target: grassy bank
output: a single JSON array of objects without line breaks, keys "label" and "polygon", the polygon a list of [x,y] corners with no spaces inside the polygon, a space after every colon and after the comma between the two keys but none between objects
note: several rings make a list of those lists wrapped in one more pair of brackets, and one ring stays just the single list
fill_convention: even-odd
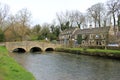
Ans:
[{"label": "grassy bank", "polygon": [[89,55],[96,56],[108,57],[115,58],[120,58],[120,51],[118,50],[112,50],[98,49],[90,49],[76,48],[57,48],[56,51],[67,52],[77,54]]},{"label": "grassy bank", "polygon": [[31,73],[27,71],[17,63],[14,59],[9,56],[7,51],[5,47],[1,46],[0,47],[0,80],[35,80],[35,79]]}]

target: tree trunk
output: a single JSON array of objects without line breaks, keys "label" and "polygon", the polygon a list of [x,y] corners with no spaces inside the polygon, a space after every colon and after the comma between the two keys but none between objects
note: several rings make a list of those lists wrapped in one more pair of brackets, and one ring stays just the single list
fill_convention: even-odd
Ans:
[{"label": "tree trunk", "polygon": [[98,23],[99,21],[99,27],[101,27],[101,21],[99,19]]},{"label": "tree trunk", "polygon": [[113,12],[113,16],[114,28],[114,32],[115,30],[116,22],[115,15]]},{"label": "tree trunk", "polygon": [[96,29],[96,25],[97,23],[95,19],[95,21],[95,27]]},{"label": "tree trunk", "polygon": [[82,29],[81,28],[81,24],[77,22],[78,28]]},{"label": "tree trunk", "polygon": [[120,13],[118,16],[118,26],[120,32]]},{"label": "tree trunk", "polygon": [[101,26],[101,19],[99,14],[99,19],[98,22],[100,28]]},{"label": "tree trunk", "polygon": [[106,27],[106,20],[104,20],[104,27]]}]

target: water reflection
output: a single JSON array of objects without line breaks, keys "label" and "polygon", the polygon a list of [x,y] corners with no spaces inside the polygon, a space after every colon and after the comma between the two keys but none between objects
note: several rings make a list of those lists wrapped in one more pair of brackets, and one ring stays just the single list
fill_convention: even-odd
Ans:
[{"label": "water reflection", "polygon": [[46,52],[48,53],[38,54],[12,54],[13,57],[23,66],[31,72],[33,73],[33,74],[36,78],[36,80],[119,80],[120,76],[120,62],[116,60],[109,59],[105,59],[97,57],[85,56],[81,55],[77,55],[65,53],[59,53],[53,52],[55,53]]}]

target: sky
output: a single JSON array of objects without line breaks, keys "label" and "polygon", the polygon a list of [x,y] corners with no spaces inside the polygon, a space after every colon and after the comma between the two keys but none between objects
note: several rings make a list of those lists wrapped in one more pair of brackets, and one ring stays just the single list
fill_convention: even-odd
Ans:
[{"label": "sky", "polygon": [[79,10],[79,11],[84,13],[88,8],[95,4],[100,2],[104,3],[108,0],[0,0],[0,3],[9,5],[11,14],[16,14],[17,12],[18,11],[22,9],[22,8],[26,8],[31,12],[32,16],[32,24],[39,24],[48,23],[52,23],[56,18],[56,13],[65,12],[67,9],[68,11],[75,10]]}]

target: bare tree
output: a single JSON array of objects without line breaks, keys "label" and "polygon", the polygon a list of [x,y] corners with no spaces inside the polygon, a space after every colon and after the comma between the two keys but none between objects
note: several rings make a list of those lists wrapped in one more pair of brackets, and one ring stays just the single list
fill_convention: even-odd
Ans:
[{"label": "bare tree", "polygon": [[118,16],[118,26],[119,28],[118,28],[120,32],[120,14]]},{"label": "bare tree", "polygon": [[64,22],[62,14],[56,13],[57,20],[60,26],[60,32],[62,30],[62,26]]},{"label": "bare tree", "polygon": [[[83,15],[84,14],[77,10],[75,11],[71,11],[71,13],[72,13],[70,17],[71,23],[74,27],[75,26],[77,25],[80,29],[81,27],[81,26],[85,21],[85,16]],[[83,26],[84,26],[84,25],[83,24]]]},{"label": "bare tree", "polygon": [[107,3],[108,10],[108,14],[112,14],[114,25],[114,29],[115,31],[116,22],[116,18],[117,14],[120,10],[120,0],[109,0]]},{"label": "bare tree", "polygon": [[21,38],[21,40],[25,40],[27,34],[28,36],[29,32],[29,28],[31,19],[31,12],[25,8],[23,9],[22,9],[19,11],[18,12],[16,15],[17,20],[18,24],[17,26],[19,27],[18,30],[20,31],[18,31]]},{"label": "bare tree", "polygon": [[93,20],[95,25],[94,24],[95,28],[97,24],[97,15],[96,10],[95,12],[93,8],[95,7],[90,7],[92,8],[88,8],[88,14],[90,15],[89,18],[90,16]]},{"label": "bare tree", "polygon": [[118,19],[117,24],[119,28],[119,32],[120,30],[120,9],[118,12],[118,17],[117,15]]},{"label": "bare tree", "polygon": [[9,12],[9,8],[10,9],[8,5],[6,4],[1,4],[0,2],[0,28],[4,29],[3,28],[3,23],[7,17]]},{"label": "bare tree", "polygon": [[18,29],[17,25],[17,21],[14,15],[9,15],[8,20],[8,27],[6,29],[7,31],[9,27],[9,30],[13,33],[15,37],[18,37],[19,35],[17,31]]},{"label": "bare tree", "polygon": [[9,15],[8,20],[7,18],[8,25],[6,29],[4,31],[5,37],[7,42],[8,41],[12,41],[21,40],[19,38],[19,34],[18,29],[19,31],[18,23],[16,19],[17,19],[16,16],[12,15]]},{"label": "bare tree", "polygon": [[105,7],[104,9],[104,4],[102,3],[98,3],[94,5],[89,8],[88,8],[87,12],[88,10],[88,15],[93,19],[95,26],[96,28],[97,26],[97,22],[98,24],[98,26],[101,27],[101,18],[103,14]]},{"label": "bare tree", "polygon": [[70,15],[69,11],[67,11],[64,13],[62,12],[58,14],[59,13],[56,13],[57,19],[58,23],[59,21],[60,29],[63,30],[68,29],[70,26]]},{"label": "bare tree", "polygon": [[104,15],[105,11],[105,8],[103,3],[99,3],[97,4],[96,5],[96,6],[98,14],[98,18],[97,19],[99,27],[101,27],[102,19]]},{"label": "bare tree", "polygon": [[21,10],[15,15],[10,15],[7,21],[8,21],[8,26],[5,31],[6,33],[6,30],[8,34],[8,32],[12,34],[11,36],[14,36],[15,41],[16,39],[21,41],[24,40],[28,39],[28,37],[30,33],[30,27],[29,29],[30,25],[30,22],[31,14],[27,9],[23,9]]},{"label": "bare tree", "polygon": [[56,17],[57,15],[57,19],[61,27],[61,30],[67,29],[67,28],[79,26],[77,27],[81,28],[81,26],[85,21],[85,17],[81,12],[77,10],[72,10],[74,11],[66,11],[65,13],[61,12],[61,14],[59,14],[57,13]]}]

